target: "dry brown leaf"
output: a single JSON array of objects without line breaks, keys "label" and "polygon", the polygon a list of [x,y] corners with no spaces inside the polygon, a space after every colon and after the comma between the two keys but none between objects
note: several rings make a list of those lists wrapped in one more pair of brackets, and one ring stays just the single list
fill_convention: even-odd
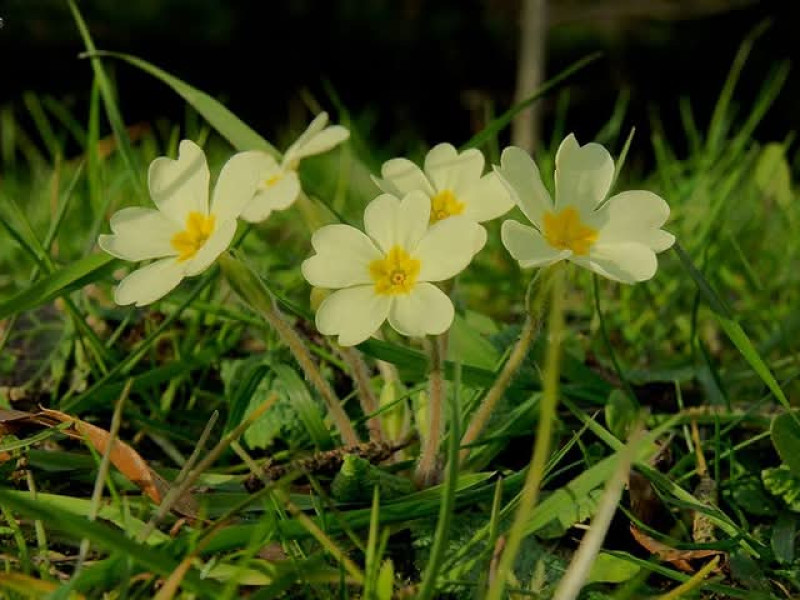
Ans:
[{"label": "dry brown leaf", "polygon": [[711,549],[695,550],[679,550],[658,541],[647,535],[638,529],[635,525],[631,524],[630,529],[633,536],[640,545],[663,561],[668,562],[677,568],[688,573],[694,573],[695,570],[689,562],[691,560],[701,559],[713,556],[726,555],[723,551]]},{"label": "dry brown leaf", "polygon": [[[154,480],[152,471],[146,461],[130,446],[122,440],[116,439],[110,452],[110,461],[123,475],[138,487],[157,504],[161,502],[163,496]],[[59,411],[48,409],[41,409],[41,414],[61,422],[70,423],[72,427],[63,433],[79,439],[86,439],[100,455],[105,454],[109,441],[110,435],[108,431]]]}]

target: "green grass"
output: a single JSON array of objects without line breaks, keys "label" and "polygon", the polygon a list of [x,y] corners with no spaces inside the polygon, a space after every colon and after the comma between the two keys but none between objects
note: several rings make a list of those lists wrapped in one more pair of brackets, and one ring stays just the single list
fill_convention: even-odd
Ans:
[{"label": "green grass", "polygon": [[[284,148],[284,139],[271,144],[207,94],[137,58],[96,52],[76,10],[94,78],[89,115],[75,115],[55,99],[29,94],[0,111],[0,383],[4,407],[35,412],[41,407],[62,410],[107,430],[126,383],[131,382],[118,432],[167,483],[197,477],[186,494],[161,494],[175,502],[156,526],[156,504],[112,467],[100,503],[91,500],[103,454],[58,430],[1,413],[4,484],[0,489],[0,589],[6,598],[149,597],[171,590],[180,598],[303,598],[484,597],[519,502],[538,412],[547,340],[541,333],[465,465],[458,467],[458,440],[483,391],[491,386],[520,330],[528,272],[521,272],[499,243],[498,223],[490,224],[490,243],[452,290],[458,311],[443,376],[449,381],[448,418],[442,460],[447,466],[442,484],[410,493],[407,485],[420,444],[414,438],[396,460],[370,466],[341,494],[335,458],[316,465],[308,477],[291,468],[264,486],[252,485],[255,465],[284,464],[339,446],[320,399],[274,331],[234,296],[216,268],[188,282],[154,306],[139,310],[115,306],[109,293],[122,264],[94,248],[111,212],[127,205],[147,205],[143,167],[159,155],[174,155],[180,138],[202,143],[215,173],[234,150]],[[697,123],[687,97],[680,104],[688,153],[677,154],[653,114],[651,140],[621,129],[627,103],[625,94],[596,138],[619,157],[652,147],[657,163],[645,172],[629,157],[615,187],[651,189],[668,200],[672,212],[668,227],[680,244],[659,257],[659,274],[650,282],[624,287],[569,269],[563,303],[567,331],[560,377],[560,401],[540,499],[524,521],[524,538],[505,590],[509,597],[550,597],[561,579],[594,512],[640,415],[646,431],[634,450],[637,478],[625,493],[582,596],[590,599],[657,597],[688,581],[684,597],[756,599],[800,594],[800,561],[797,557],[800,428],[790,410],[798,393],[800,206],[790,170],[793,132],[767,145],[752,136],[787,78],[788,66],[777,63],[752,106],[738,105],[736,84],[758,32],[743,43],[709,124]],[[355,224],[376,191],[368,176],[379,168],[363,119],[339,105],[336,119],[354,132],[350,145],[303,163],[301,175],[312,202],[244,231],[238,246],[300,332],[362,434],[367,430],[346,363],[329,341],[314,332],[308,289],[297,266],[310,252],[309,229],[338,218]],[[185,124],[155,123],[144,129],[128,128],[104,67],[113,59],[122,78],[129,68],[145,69],[188,102]],[[376,394],[388,383],[377,359],[395,365],[402,387],[383,396],[412,418],[426,384],[428,359],[422,348],[391,334],[360,346]],[[723,553],[724,569],[696,579],[635,543],[628,525],[678,550],[716,549]],[[514,108],[464,143],[494,154]],[[535,157],[545,178],[552,176],[555,146],[570,126],[563,123]],[[591,57],[558,76],[544,91],[556,95]],[[703,461],[717,490],[716,498],[698,491]],[[273,396],[278,400],[241,433],[236,427]],[[696,519],[710,523],[713,539],[697,539],[692,530]],[[91,549],[79,567],[77,560],[84,539]],[[196,459],[218,454],[209,466]]]}]

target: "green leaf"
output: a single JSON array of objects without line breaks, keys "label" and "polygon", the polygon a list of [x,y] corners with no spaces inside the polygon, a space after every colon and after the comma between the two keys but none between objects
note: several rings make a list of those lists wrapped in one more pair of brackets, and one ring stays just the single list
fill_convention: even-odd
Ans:
[{"label": "green leaf", "polygon": [[[140,194],[146,197],[147,191],[139,174],[143,172],[135,155],[132,150],[129,137],[117,103],[113,87],[106,74],[101,62],[98,58],[91,58],[91,65],[105,106],[106,112],[120,152]],[[74,1],[68,0],[69,6],[77,25],[87,51],[90,54],[95,52],[95,46],[88,29]]]},{"label": "green leaf", "polygon": [[101,278],[111,271],[114,266],[115,259],[111,256],[106,254],[92,254],[62,269],[44,277],[29,287],[0,305],[0,320],[16,314],[47,303],[58,297],[80,288]]},{"label": "green leaf", "polygon": [[621,583],[630,580],[640,571],[641,567],[623,557],[609,554],[604,552],[600,552],[593,564],[586,582],[587,585],[593,583]]},{"label": "green leaf", "polygon": [[[168,577],[180,564],[173,556],[155,547],[137,543],[118,530],[98,521],[90,521],[85,517],[66,512],[40,498],[34,501],[26,494],[6,489],[0,487],[0,504],[29,518],[41,520],[47,527],[59,530],[71,536],[76,540],[89,539],[93,544],[109,551],[123,554],[135,563],[156,574]],[[183,585],[188,589],[202,596],[219,594],[221,590],[215,582],[202,579],[196,569],[189,568],[183,580]]]},{"label": "green leaf", "polygon": [[795,541],[797,526],[797,516],[788,512],[784,512],[779,515],[773,528],[771,539],[771,547],[778,561],[786,564],[794,562],[795,550]]},{"label": "green leaf", "polygon": [[613,389],[605,406],[605,419],[608,429],[619,439],[623,440],[627,439],[631,428],[637,418],[639,410],[633,398],[627,393],[619,389]]},{"label": "green leaf", "polygon": [[764,195],[776,201],[778,205],[785,209],[789,208],[793,198],[791,183],[791,174],[789,165],[785,155],[785,149],[783,145],[778,143],[770,143],[765,146],[758,159],[755,170],[755,182]]},{"label": "green leaf", "polygon": [[677,241],[673,248],[686,270],[695,282],[701,294],[708,304],[720,325],[730,340],[773,394],[784,407],[790,409],[789,401],[772,373],[753,345],[749,338],[742,328],[735,320],[730,310],[714,290],[702,274],[694,265],[691,259]]},{"label": "green leaf", "polygon": [[773,495],[780,498],[785,502],[789,509],[795,512],[800,512],[800,479],[791,470],[786,464],[773,468],[764,469],[761,474],[763,484],[767,491]]},{"label": "green leaf", "polygon": [[325,425],[320,405],[312,397],[307,387],[296,371],[287,365],[276,365],[273,369],[276,376],[275,386],[286,394],[306,428],[313,443],[320,449],[330,449],[334,446],[330,431]]},{"label": "green leaf", "polygon": [[231,143],[233,147],[240,151],[253,150],[261,150],[280,160],[281,155],[276,149],[220,102],[204,92],[199,90],[150,63],[140,58],[127,54],[115,52],[101,51],[88,53],[92,57],[110,57],[122,60],[144,71],[160,80],[167,85],[203,116],[216,131]]},{"label": "green leaf", "polygon": [[771,425],[771,438],[774,446],[785,465],[789,468],[794,476],[800,477],[800,425],[797,420],[797,416],[792,413],[784,413],[774,418]]},{"label": "green leaf", "polygon": [[381,565],[377,580],[376,591],[377,600],[391,600],[393,596],[394,572],[392,560],[387,558]]}]

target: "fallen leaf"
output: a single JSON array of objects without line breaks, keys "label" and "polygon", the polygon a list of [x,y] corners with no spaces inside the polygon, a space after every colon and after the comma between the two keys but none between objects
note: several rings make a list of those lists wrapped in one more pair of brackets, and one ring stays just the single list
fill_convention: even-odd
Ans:
[{"label": "fallen leaf", "polygon": [[682,571],[689,573],[693,573],[696,571],[688,561],[715,556],[725,556],[724,552],[720,550],[709,549],[695,550],[680,550],[662,543],[645,534],[632,524],[630,530],[633,536],[638,543],[652,554],[656,555],[660,559],[671,564]]}]

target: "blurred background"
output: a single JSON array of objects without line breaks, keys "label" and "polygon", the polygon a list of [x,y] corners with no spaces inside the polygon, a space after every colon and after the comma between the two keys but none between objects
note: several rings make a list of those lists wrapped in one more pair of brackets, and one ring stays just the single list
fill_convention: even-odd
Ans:
[{"label": "blurred background", "polygon": [[[678,150],[686,143],[680,105],[688,97],[696,122],[706,124],[741,42],[760,23],[767,22],[745,66],[735,100],[750,108],[765,80],[781,61],[800,57],[796,28],[799,3],[785,0],[355,0],[263,2],[255,0],[83,0],[78,3],[99,48],[137,54],[199,88],[221,98],[241,118],[271,139],[289,123],[302,124],[307,118],[303,106],[318,103],[336,114],[334,98],[338,97],[376,146],[395,152],[447,140],[458,145],[479,129],[489,116],[507,110],[517,93],[523,14],[534,32],[527,52],[533,80],[552,77],[579,58],[599,51],[603,56],[572,77],[538,105],[540,125],[533,138],[548,138],[559,118],[582,139],[592,138],[619,108],[624,132],[635,123],[639,133],[635,147],[646,153],[648,128],[659,126]],[[6,0],[0,4],[1,105],[10,106],[18,118],[25,119],[23,92],[28,90],[63,101],[75,116],[87,112],[92,76],[88,61],[77,58],[83,46],[65,1],[58,0]],[[182,101],[158,81],[122,63],[107,61],[117,83],[124,118],[131,124],[164,118],[179,123],[186,112]],[[781,93],[754,135],[758,140],[780,140],[800,126],[800,78],[791,73]]]}]

